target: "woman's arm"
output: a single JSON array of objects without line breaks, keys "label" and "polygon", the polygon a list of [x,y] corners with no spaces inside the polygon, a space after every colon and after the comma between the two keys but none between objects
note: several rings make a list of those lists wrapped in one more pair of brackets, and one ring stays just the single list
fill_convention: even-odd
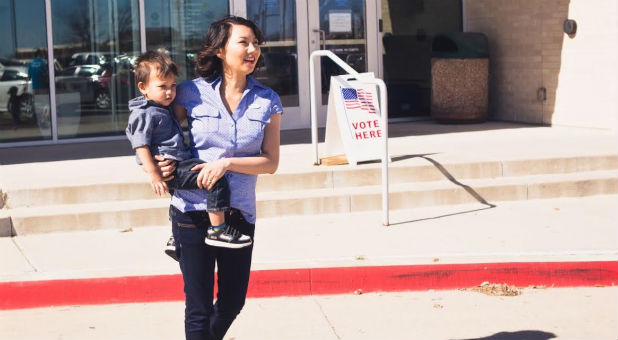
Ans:
[{"label": "woman's arm", "polygon": [[277,170],[279,162],[280,142],[280,137],[281,113],[270,115],[270,122],[265,126],[264,137],[262,144],[262,153],[256,156],[224,158],[216,161],[198,165],[190,170],[197,170],[202,169],[197,179],[198,187],[202,188],[211,189],[214,184],[219,179],[229,170],[235,172],[254,175],[269,173],[273,173]]}]

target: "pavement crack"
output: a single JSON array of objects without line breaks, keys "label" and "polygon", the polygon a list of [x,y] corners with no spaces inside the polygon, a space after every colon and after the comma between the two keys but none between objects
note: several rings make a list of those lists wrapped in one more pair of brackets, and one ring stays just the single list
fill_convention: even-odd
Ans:
[{"label": "pavement crack", "polygon": [[11,237],[11,240],[12,242],[28,264],[32,269],[34,272],[38,272],[38,270],[26,255],[22,248],[20,246],[16,241],[15,237]]},{"label": "pavement crack", "polygon": [[322,315],[331,329],[333,333],[337,339],[341,339],[342,338],[338,335],[336,330],[334,326],[331,322],[328,317],[324,311],[322,306],[317,299],[317,298],[314,297],[313,299],[316,304],[318,307]]}]

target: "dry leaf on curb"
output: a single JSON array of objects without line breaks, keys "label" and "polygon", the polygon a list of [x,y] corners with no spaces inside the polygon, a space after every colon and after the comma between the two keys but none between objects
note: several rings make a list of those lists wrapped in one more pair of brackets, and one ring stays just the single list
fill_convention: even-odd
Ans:
[{"label": "dry leaf on curb", "polygon": [[483,282],[480,286],[468,289],[468,290],[477,292],[492,296],[517,296],[522,294],[521,289],[515,286],[511,286],[507,284],[492,284],[488,282]]},{"label": "dry leaf on curb", "polygon": [[442,309],[443,307],[443,306],[439,304],[435,304],[434,303],[433,308],[438,309]]},{"label": "dry leaf on curb", "polygon": [[128,232],[132,232],[133,230],[133,228],[132,227],[128,227],[120,231],[121,232],[123,233]]}]

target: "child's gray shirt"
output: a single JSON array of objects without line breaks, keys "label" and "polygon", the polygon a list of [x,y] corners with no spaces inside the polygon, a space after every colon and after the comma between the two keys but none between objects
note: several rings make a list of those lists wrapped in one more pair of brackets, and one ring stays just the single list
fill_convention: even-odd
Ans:
[{"label": "child's gray shirt", "polygon": [[[133,149],[142,146],[148,146],[152,156],[157,155],[163,155],[167,158],[179,161],[188,159],[192,157],[190,150],[184,143],[182,128],[174,116],[170,108],[162,106],[152,101],[146,100],[142,95],[129,101],[128,105],[131,112],[125,132],[130,142]],[[140,157],[137,157],[137,163],[141,165]]]}]

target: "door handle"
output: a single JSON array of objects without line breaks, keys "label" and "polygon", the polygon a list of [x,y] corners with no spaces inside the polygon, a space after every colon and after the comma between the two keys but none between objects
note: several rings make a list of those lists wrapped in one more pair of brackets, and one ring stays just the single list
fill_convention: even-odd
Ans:
[{"label": "door handle", "polygon": [[322,50],[326,50],[325,45],[326,47],[325,40],[325,31],[323,30],[317,29],[313,29],[313,32],[321,34],[320,35],[320,45]]}]

